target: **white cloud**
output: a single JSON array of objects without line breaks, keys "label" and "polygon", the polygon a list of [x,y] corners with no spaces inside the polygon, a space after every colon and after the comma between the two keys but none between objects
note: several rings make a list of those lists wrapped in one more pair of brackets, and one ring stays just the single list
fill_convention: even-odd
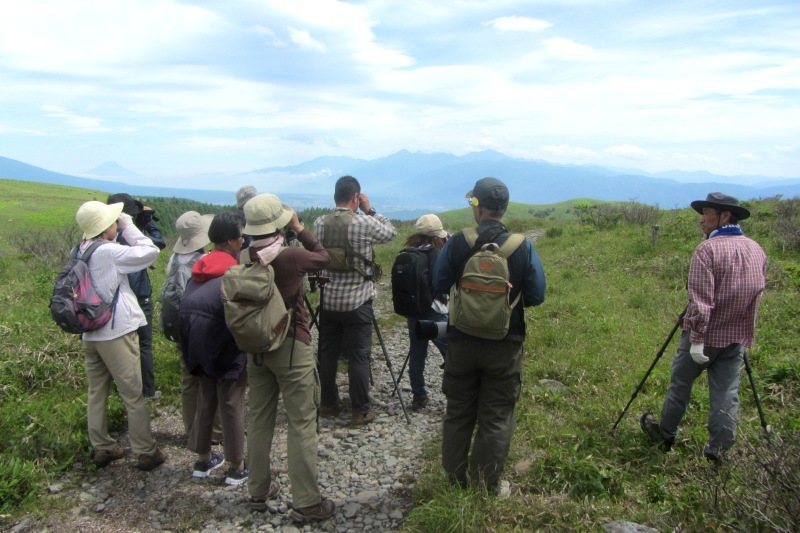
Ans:
[{"label": "white cloud", "polygon": [[580,44],[568,39],[560,37],[553,37],[544,41],[548,55],[561,59],[574,60],[586,60],[591,59],[593,55],[593,49],[589,46]]},{"label": "white cloud", "polygon": [[509,16],[507,17],[500,17],[483,23],[483,25],[501,31],[539,32],[549,28],[554,25],[547,21],[529,17]]},{"label": "white cloud", "polygon": [[300,30],[289,26],[288,30],[291,41],[299,46],[301,49],[315,51],[324,53],[328,50],[324,43],[313,38],[307,30]]},{"label": "white cloud", "polygon": [[248,31],[255,33],[262,37],[266,44],[276,47],[283,47],[287,44],[277,36],[273,30],[267,27],[260,25],[255,25],[248,29]]},{"label": "white cloud", "polygon": [[775,148],[777,151],[787,153],[791,153],[800,150],[800,143],[793,143],[795,144],[779,146],[781,145],[776,145]]},{"label": "white cloud", "polygon": [[63,119],[68,125],[73,126],[76,130],[86,132],[103,132],[110,131],[110,129],[102,126],[103,120],[95,117],[80,116],[70,112],[58,106],[52,105],[44,105],[41,110],[45,112],[45,117],[58,118]]},{"label": "white cloud", "polygon": [[578,147],[574,147],[567,145],[560,145],[556,146],[550,145],[552,146],[543,146],[541,150],[555,157],[562,157],[594,158],[598,157],[596,153],[589,149]]},{"label": "white cloud", "polygon": [[648,156],[647,152],[643,149],[635,145],[625,144],[627,145],[621,145],[604,148],[603,153],[614,156],[632,159],[643,159]]},{"label": "white cloud", "polygon": [[753,161],[759,161],[761,158],[754,154],[750,153],[744,153],[739,155],[741,156],[739,157]]}]

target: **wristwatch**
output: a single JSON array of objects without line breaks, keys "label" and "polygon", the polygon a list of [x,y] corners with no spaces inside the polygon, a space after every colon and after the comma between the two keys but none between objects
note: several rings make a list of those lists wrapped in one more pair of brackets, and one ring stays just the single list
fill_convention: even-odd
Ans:
[{"label": "wristwatch", "polygon": [[375,208],[373,207],[371,207],[367,214],[370,216],[374,216],[377,212]]}]

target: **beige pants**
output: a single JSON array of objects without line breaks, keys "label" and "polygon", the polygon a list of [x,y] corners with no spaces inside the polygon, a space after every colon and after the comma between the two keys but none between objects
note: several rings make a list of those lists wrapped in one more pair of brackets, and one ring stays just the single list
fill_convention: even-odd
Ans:
[{"label": "beige pants", "polygon": [[142,384],[141,369],[137,335],[135,331],[109,341],[83,341],[85,360],[85,369],[88,383],[87,404],[87,419],[89,440],[95,450],[113,450],[117,445],[117,441],[109,435],[107,424],[107,408],[112,379],[127,411],[129,436],[132,450],[135,455],[155,453],[156,444],[151,432],[149,414],[142,392]]}]

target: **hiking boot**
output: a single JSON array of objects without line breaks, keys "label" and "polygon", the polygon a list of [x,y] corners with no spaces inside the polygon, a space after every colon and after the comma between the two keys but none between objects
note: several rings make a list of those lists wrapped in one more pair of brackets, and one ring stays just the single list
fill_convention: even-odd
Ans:
[{"label": "hiking boot", "polygon": [[226,485],[235,486],[239,486],[246,482],[249,476],[249,472],[247,462],[245,459],[243,469],[240,470],[235,467],[236,466],[229,468],[225,482]]},{"label": "hiking boot", "polygon": [[359,428],[374,421],[376,417],[374,411],[369,411],[366,413],[354,413],[351,418],[351,427],[355,428]]},{"label": "hiking boot", "polygon": [[316,521],[323,521],[333,516],[335,512],[335,503],[332,501],[324,498],[321,502],[313,506],[298,508],[294,508],[291,513],[291,518],[297,523]]},{"label": "hiking boot", "polygon": [[339,414],[340,410],[340,406],[338,403],[334,405],[320,405],[319,410],[319,415],[326,418],[331,418],[335,417]]},{"label": "hiking boot", "polygon": [[252,511],[265,512],[268,507],[268,501],[276,498],[280,492],[280,486],[277,481],[272,481],[269,490],[266,494],[259,496],[250,498],[249,502],[249,506]]},{"label": "hiking boot", "polygon": [[113,461],[120,459],[124,456],[124,449],[120,446],[118,446],[111,450],[96,450],[93,455],[93,463],[99,468],[103,468],[109,465]]},{"label": "hiking boot", "polygon": [[224,464],[224,459],[218,452],[211,452],[211,458],[207,461],[198,461],[194,464],[194,468],[192,473],[192,477],[197,478],[205,478],[209,476],[212,471],[220,467]]},{"label": "hiking boot", "polygon": [[161,391],[160,390],[156,390],[152,395],[144,395],[144,399],[147,401],[156,401],[161,399],[163,395]]},{"label": "hiking boot", "polygon": [[659,444],[665,452],[669,451],[675,439],[668,439],[664,437],[660,424],[656,418],[651,413],[644,413],[640,419],[641,428],[645,434],[649,437],[652,442]]},{"label": "hiking boot", "polygon": [[423,396],[414,394],[411,406],[411,411],[419,411],[423,409],[427,406],[428,399],[427,395]]},{"label": "hiking boot", "polygon": [[157,448],[156,451],[151,454],[139,454],[138,461],[134,466],[136,468],[145,471],[150,471],[164,463],[168,457],[167,452],[160,448]]}]

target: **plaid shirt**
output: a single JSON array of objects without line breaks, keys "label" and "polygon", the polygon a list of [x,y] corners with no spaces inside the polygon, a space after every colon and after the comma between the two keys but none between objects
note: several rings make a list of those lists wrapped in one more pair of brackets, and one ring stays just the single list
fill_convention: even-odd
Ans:
[{"label": "plaid shirt", "polygon": [[709,347],[722,348],[735,343],[751,347],[754,339],[756,315],[764,291],[767,260],[763,250],[753,239],[741,235],[737,236],[717,236],[704,241],[697,246],[691,262],[688,281],[689,303],[682,327],[691,333],[691,343],[703,343]]},{"label": "plaid shirt", "polygon": [[[350,311],[357,308],[367,301],[374,298],[377,294],[374,282],[366,279],[357,271],[326,271],[322,274],[332,280],[324,286],[324,309],[328,311]],[[373,216],[357,214],[352,220],[348,227],[348,238],[353,251],[371,260],[373,259],[372,245],[391,241],[396,235],[397,231],[387,217],[377,213]],[[324,242],[324,216],[318,218],[314,223],[314,232],[319,242]],[[355,260],[359,268],[372,275],[372,269],[366,266],[362,260],[356,256]]]}]

